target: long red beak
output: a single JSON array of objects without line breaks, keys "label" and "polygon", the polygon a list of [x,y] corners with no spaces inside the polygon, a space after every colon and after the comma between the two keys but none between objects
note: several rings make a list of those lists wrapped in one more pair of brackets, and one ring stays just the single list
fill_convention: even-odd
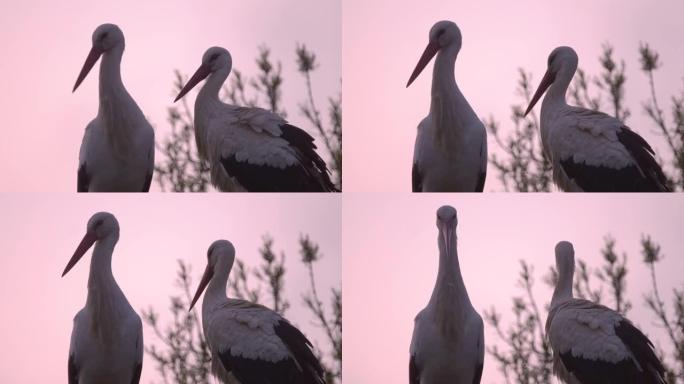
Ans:
[{"label": "long red beak", "polygon": [[406,87],[409,87],[435,55],[439,51],[440,47],[437,41],[430,41],[426,47],[417,64],[412,74],[407,83]]},{"label": "long red beak", "polygon": [[72,91],[73,92],[78,88],[81,83],[98,60],[101,55],[103,51],[95,47],[92,47],[87,57],[79,75]]},{"label": "long red beak", "polygon": [[201,65],[186,84],[180,92],[174,101],[174,103],[184,96],[195,86],[201,81],[207,77],[211,72],[210,68],[204,65]]},{"label": "long red beak", "polygon": [[90,233],[86,233],[77,248],[73,255],[69,261],[62,274],[62,277],[70,271],[74,266],[82,257],[92,246],[96,242],[97,238],[95,234]]},{"label": "long red beak", "polygon": [[548,88],[555,80],[555,75],[548,68],[532,99],[524,115],[525,117],[531,111],[540,98]]},{"label": "long red beak", "polygon": [[213,267],[207,265],[195,295],[193,299],[189,308],[189,312],[192,309],[204,290],[210,281],[213,276],[214,272]]}]

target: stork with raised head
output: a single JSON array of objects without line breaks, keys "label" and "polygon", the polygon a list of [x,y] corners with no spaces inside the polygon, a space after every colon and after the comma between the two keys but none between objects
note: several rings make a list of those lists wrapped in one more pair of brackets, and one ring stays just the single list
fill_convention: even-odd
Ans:
[{"label": "stork with raised head", "polygon": [[100,212],[93,215],[88,222],[86,233],[64,270],[62,276],[69,272],[88,250],[91,246],[95,245],[91,260],[86,305],[74,317],[68,361],[68,384],[109,383],[139,383],[142,369],[143,353],[143,336],[141,319],[131,306],[113,276],[111,265],[112,254],[119,237],[119,226],[115,216],[106,212]]},{"label": "stork with raised head", "polygon": [[472,306],[462,276],[458,258],[456,229],[457,223],[457,212],[452,206],[443,206],[437,210],[439,261],[439,269],[432,295],[426,307],[416,315],[410,350],[409,377],[409,384],[462,383],[480,383],[483,369],[485,347],[484,342],[484,329],[482,319]]},{"label": "stork with raised head", "polygon": [[280,315],[264,306],[240,299],[228,298],[226,292],[228,278],[235,259],[235,247],[227,240],[217,240],[210,245],[207,254],[208,263],[190,307],[191,310],[206,287],[207,290],[202,305],[202,321],[204,336],[212,355],[211,372],[224,383],[238,384],[265,383],[298,384],[325,384],[322,367],[313,352],[311,342],[296,328]]},{"label": "stork with raised head", "polygon": [[560,379],[569,384],[612,383],[666,384],[663,365],[656,355],[651,341],[627,319],[615,311],[604,306],[587,300],[573,298],[574,252],[572,244],[566,241],[560,241],[555,248],[556,265],[558,276],[546,324],[547,337],[553,352],[553,371]]},{"label": "stork with raised head", "polygon": [[460,29],[452,21],[439,21],[430,29],[429,42],[407,83],[408,88],[436,54],[432,80],[430,112],[418,125],[412,170],[412,192],[482,192],[485,184],[487,161],[487,134],[484,126],[467,101],[456,84],[454,72],[455,61],[461,48],[462,40]]},{"label": "stork with raised head", "polygon": [[97,61],[101,57],[99,80],[99,101],[98,114],[86,127],[79,153],[79,165],[77,177],[77,192],[148,192],[151,184],[154,168],[154,131],[142,112],[123,84],[120,71],[120,65],[125,45],[124,35],[119,27],[113,24],[102,24],[94,32],[92,38],[92,46],[72,91],[77,89]]},{"label": "stork with raised head", "polygon": [[194,122],[196,142],[200,158],[210,164],[212,185],[223,191],[274,192],[337,192],[330,178],[326,164],[317,153],[313,137],[303,130],[292,125],[275,113],[257,107],[243,107],[223,103],[219,97],[219,93],[232,68],[232,58],[229,52],[220,46],[207,49],[202,58],[202,63],[174,100],[179,100],[203,79],[208,78],[196,99]]},{"label": "stork with raised head", "polygon": [[566,93],[578,65],[578,56],[572,48],[562,46],[553,50],[548,59],[548,68],[524,115],[530,112],[544,92],[548,91],[542,103],[540,124],[541,136],[543,148],[553,167],[553,179],[561,190],[574,192],[666,192],[670,190],[667,180],[660,166],[655,159],[653,149],[642,137],[616,118],[601,112],[574,106],[569,106],[566,102]]}]

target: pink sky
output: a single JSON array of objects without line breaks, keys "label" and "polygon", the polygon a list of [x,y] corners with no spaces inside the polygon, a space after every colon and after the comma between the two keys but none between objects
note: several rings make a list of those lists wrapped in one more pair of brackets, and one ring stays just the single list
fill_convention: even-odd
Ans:
[{"label": "pink sky", "polygon": [[[169,320],[169,296],[178,292],[174,284],[178,258],[191,263],[193,280],[196,285],[206,265],[206,252],[212,241],[222,238],[230,240],[236,247],[236,257],[252,268],[262,262],[258,252],[263,234],[268,233],[275,239],[275,251],[287,254],[285,294],[291,305],[285,316],[320,346],[327,345],[323,333],[315,326],[301,299],[301,294],[308,290],[308,273],[300,261],[298,241],[300,234],[307,234],[319,244],[323,259],[316,264],[316,276],[322,301],[328,305],[330,288],[341,286],[340,197],[330,195],[234,195],[230,200],[219,196],[158,196],[152,200],[146,196],[51,194],[0,194],[0,206],[3,212],[0,218],[0,270],[4,272],[0,284],[0,298],[4,305],[0,335],[5,347],[0,358],[0,383],[42,383],[63,381],[66,377],[69,343],[73,316],[84,306],[91,251],[63,279],[59,276],[85,232],[87,220],[97,211],[106,210],[116,215],[121,227],[120,240],[113,256],[113,271],[118,283],[137,312],[152,305],[161,313],[162,321]],[[149,383],[160,379],[153,361],[145,356],[142,382]],[[158,344],[150,328],[144,326],[145,345]]]},{"label": "pink sky", "polygon": [[[665,259],[657,265],[658,282],[663,299],[670,309],[673,288],[681,289],[684,247],[681,240],[680,224],[684,218],[684,206],[679,196],[629,195],[555,195],[491,194],[483,197],[472,194],[410,196],[406,194],[347,194],[344,200],[343,225],[344,327],[344,380],[351,383],[407,383],[409,350],[414,316],[426,305],[432,291],[437,272],[438,257],[435,212],[440,205],[451,204],[457,209],[459,222],[457,227],[459,259],[470,298],[479,314],[494,306],[503,314],[503,325],[512,321],[511,298],[523,294],[517,284],[520,258],[534,264],[536,283],[535,295],[540,306],[549,302],[552,292],[540,279],[554,263],[554,245],[561,240],[573,241],[577,256],[595,268],[601,264],[600,250],[605,235],[610,234],[617,240],[617,252],[629,254],[627,294],[634,307],[627,315],[659,345],[670,347],[662,330],[655,325],[655,319],[644,306],[642,296],[650,288],[649,271],[641,261],[639,240],[642,234],[650,234],[661,246]],[[493,360],[486,354],[483,383],[503,383],[504,379]],[[500,344],[492,328],[485,324],[485,345]]]},{"label": "pink sky", "polygon": [[[684,14],[684,2],[678,0],[658,1],[596,1],[586,0],[562,2],[527,0],[512,2],[494,1],[456,1],[426,0],[419,3],[387,0],[344,0],[343,5],[344,138],[344,191],[410,191],[413,149],[417,124],[428,114],[432,66],[428,65],[418,79],[406,90],[405,85],[428,41],[428,31],[437,20],[450,19],[458,24],[463,34],[463,46],[456,63],[456,82],[479,117],[496,116],[504,133],[511,128],[510,105],[521,100],[514,92],[520,67],[532,72],[535,89],[546,69],[547,57],[555,46],[566,45],[574,47],[580,58],[579,66],[594,76],[600,72],[599,58],[602,42],[613,43],[616,58],[624,58],[627,65],[626,102],[633,115],[626,122],[645,137],[658,150],[664,149],[665,139],[653,133],[656,128],[642,113],[641,103],[649,94],[647,78],[640,71],[638,48],[640,41],[649,42],[659,53],[664,64],[655,77],[661,104],[669,118],[669,96],[680,95],[684,85],[684,58],[681,41],[684,30],[680,15]],[[493,168],[489,167],[485,191],[504,190]],[[488,141],[490,153],[499,152],[491,136]],[[669,162],[672,156],[662,156]]]},{"label": "pink sky", "polygon": [[[249,75],[257,73],[254,61],[260,45],[265,44],[271,48],[271,59],[281,60],[283,67],[283,98],[290,122],[312,132],[312,128],[299,112],[298,104],[306,99],[304,80],[297,71],[294,51],[297,42],[304,43],[315,52],[320,66],[311,78],[319,108],[326,108],[328,96],[337,96],[341,89],[341,21],[339,0],[325,1],[307,0],[284,2],[275,0],[231,1],[210,0],[199,3],[183,1],[140,1],[92,2],[83,0],[64,2],[29,0],[5,6],[0,16],[0,42],[5,52],[0,60],[0,73],[4,74],[0,101],[5,129],[0,145],[0,172],[3,176],[0,191],[75,191],[79,147],[84,129],[97,112],[98,66],[94,69],[73,95],[71,90],[91,46],[91,35],[98,25],[109,22],[119,25],[126,36],[126,49],[122,62],[122,77],[125,85],[156,130],[157,143],[168,133],[167,110],[176,95],[172,93],[175,68],[190,76],[196,69],[206,48],[219,44],[231,51],[234,67]],[[189,104],[194,106],[195,92],[188,95]]]}]

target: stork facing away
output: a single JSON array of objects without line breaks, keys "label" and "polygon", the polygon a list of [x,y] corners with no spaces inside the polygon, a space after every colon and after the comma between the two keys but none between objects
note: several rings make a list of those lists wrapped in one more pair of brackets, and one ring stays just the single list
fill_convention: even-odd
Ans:
[{"label": "stork facing away", "polygon": [[643,138],[619,120],[601,112],[574,106],[569,106],[566,102],[566,92],[578,66],[578,56],[571,47],[558,47],[552,51],[548,59],[548,68],[524,115],[530,112],[544,92],[548,89],[541,108],[540,130],[543,148],[553,167],[553,179],[561,190],[577,192],[665,192],[670,190],[667,180],[660,166],[655,159],[653,149]]},{"label": "stork facing away", "polygon": [[412,171],[412,192],[482,192],[484,188],[487,162],[487,134],[484,126],[467,101],[456,84],[454,72],[455,61],[461,48],[462,40],[461,32],[455,23],[448,21],[439,21],[430,29],[429,41],[407,84],[407,88],[413,82],[429,62],[436,55],[432,79],[430,113],[419,123],[415,144]]},{"label": "stork facing away", "polygon": [[196,143],[200,157],[210,165],[212,185],[223,191],[276,192],[333,192],[337,191],[330,178],[326,164],[317,153],[313,138],[305,131],[290,124],[277,114],[260,108],[235,106],[223,103],[219,97],[219,92],[232,69],[232,57],[225,48],[213,47],[207,50],[203,56],[201,65],[180,92],[174,101],[179,100],[204,78],[208,79],[196,98],[194,122]]},{"label": "stork facing away", "polygon": [[235,259],[235,249],[229,241],[219,240],[212,243],[207,253],[208,263],[190,307],[190,311],[206,287],[207,290],[202,305],[202,322],[204,335],[212,355],[212,373],[224,383],[237,383],[324,384],[323,369],[312,351],[312,345],[304,335],[284,318],[275,312],[263,306],[239,299],[227,298],[226,291],[228,278]]},{"label": "stork facing away", "polygon": [[99,101],[98,114],[86,127],[79,153],[79,165],[77,179],[77,192],[148,192],[151,184],[154,167],[154,131],[136,103],[124,87],[120,72],[120,65],[125,45],[124,35],[117,25],[103,24],[96,29],[92,37],[92,46],[72,91],[77,89],[97,61],[101,57],[99,80]]},{"label": "stork facing away", "polygon": [[553,371],[564,383],[573,384],[610,383],[639,384],[665,384],[663,365],[656,355],[651,341],[627,319],[611,309],[587,300],[573,298],[574,252],[572,244],[563,240],[556,245],[555,252],[558,280],[554,291],[546,324],[547,337],[553,352]]},{"label": "stork facing away", "polygon": [[143,351],[143,336],[141,319],[133,309],[117,284],[112,273],[111,264],[113,250],[119,238],[119,224],[111,213],[101,212],[92,216],[87,225],[87,232],[63,272],[62,276],[69,272],[94,243],[95,245],[91,260],[86,305],[75,316],[72,330],[68,364],[68,384],[111,383],[139,383],[142,369]]},{"label": "stork facing away", "polygon": [[462,383],[480,383],[483,367],[485,346],[483,321],[470,302],[462,276],[458,259],[456,235],[457,213],[453,207],[443,205],[437,212],[439,259],[439,269],[434,289],[428,305],[416,316],[410,349],[409,384]]}]

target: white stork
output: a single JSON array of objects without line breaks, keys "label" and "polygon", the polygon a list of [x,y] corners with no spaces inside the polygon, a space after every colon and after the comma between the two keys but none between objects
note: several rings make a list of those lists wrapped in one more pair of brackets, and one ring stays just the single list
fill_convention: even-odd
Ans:
[{"label": "white stork", "polygon": [[412,192],[482,192],[484,188],[487,162],[487,137],[485,128],[457,86],[454,73],[454,65],[462,43],[461,33],[456,24],[450,21],[439,21],[430,29],[429,41],[407,84],[407,88],[413,82],[432,58],[436,54],[432,83],[430,113],[418,125],[412,170]]},{"label": "white stork", "polygon": [[656,355],[651,341],[627,319],[611,309],[587,300],[573,298],[574,250],[572,244],[562,240],[556,245],[555,252],[558,280],[554,291],[546,324],[547,337],[553,352],[553,371],[560,379],[569,384],[611,383],[632,384],[665,384],[663,365]]},{"label": "white stork", "polygon": [[438,274],[431,298],[427,306],[416,317],[410,349],[409,376],[409,384],[462,383],[480,383],[484,360],[484,329],[482,319],[473,307],[468,296],[461,273],[458,259],[456,235],[457,217],[456,210],[450,206],[443,206],[437,210],[438,244],[440,253]]},{"label": "white stork", "polygon": [[124,87],[120,72],[120,65],[125,45],[124,35],[117,25],[109,24],[101,24],[94,32],[92,38],[92,47],[74,86],[75,91],[101,56],[99,83],[99,106],[97,115],[86,128],[80,149],[77,188],[77,192],[148,192],[151,184],[154,167],[154,131],[136,103]]},{"label": "white stork", "polygon": [[623,124],[620,120],[598,111],[567,105],[565,96],[578,64],[578,56],[571,47],[558,47],[552,51],[548,59],[548,68],[525,113],[529,113],[548,87],[549,91],[542,102],[540,125],[542,143],[545,152],[552,164],[554,181],[563,191],[586,192],[669,192],[668,182],[660,166],[655,160],[653,149],[642,137]]},{"label": "white stork", "polygon": [[312,345],[306,337],[283,317],[266,307],[243,300],[227,298],[226,291],[228,278],[235,259],[235,247],[227,240],[216,240],[207,251],[208,263],[190,307],[190,311],[204,290],[208,286],[202,305],[202,320],[204,335],[212,355],[212,373],[223,382],[235,384],[268,383],[293,384],[325,384],[321,365],[312,351]]},{"label": "white stork", "polygon": [[109,383],[139,383],[142,369],[143,353],[143,336],[141,319],[130,305],[114,278],[111,267],[111,262],[113,250],[119,238],[119,226],[115,216],[106,212],[100,212],[93,215],[88,222],[86,233],[63,272],[62,277],[77,263],[93,244],[95,245],[91,260],[86,306],[75,315],[71,337],[68,364],[68,384]]},{"label": "white stork", "polygon": [[201,65],[180,92],[174,102],[181,98],[203,79],[209,77],[196,98],[194,122],[196,143],[200,157],[209,163],[211,170],[211,180],[214,186],[223,191],[278,192],[330,192],[337,191],[330,179],[326,164],[317,153],[313,138],[303,130],[287,123],[283,118],[272,112],[257,107],[243,107],[226,104],[219,99],[219,92],[233,67],[230,53],[222,47],[212,47],[207,50],[203,56]]}]

